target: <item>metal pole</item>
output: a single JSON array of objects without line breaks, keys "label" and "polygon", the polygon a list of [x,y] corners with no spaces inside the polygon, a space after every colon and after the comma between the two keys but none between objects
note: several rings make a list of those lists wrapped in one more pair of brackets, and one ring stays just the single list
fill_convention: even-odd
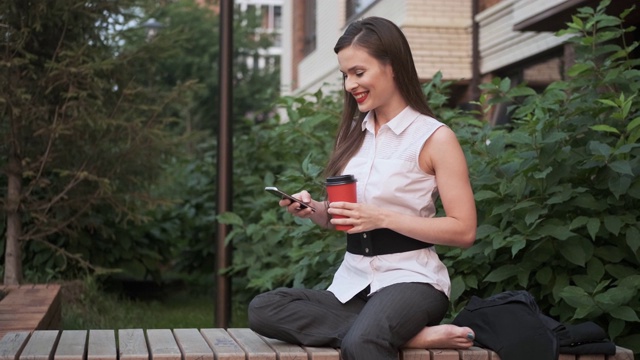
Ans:
[{"label": "metal pole", "polygon": [[[220,97],[220,116],[219,120],[217,168],[217,210],[218,214],[232,210],[232,111],[233,35],[233,0],[220,0],[220,58],[219,75]],[[221,273],[224,269],[230,266],[232,253],[231,246],[225,246],[225,239],[229,231],[228,225],[218,223],[216,245],[216,285],[215,326],[219,328],[228,328],[231,314],[231,278]]]},{"label": "metal pole", "polygon": [[470,85],[471,101],[478,101],[480,97],[480,91],[479,86],[481,81],[480,64],[479,41],[479,25],[476,18],[479,12],[479,0],[472,0],[472,65],[472,77]]}]

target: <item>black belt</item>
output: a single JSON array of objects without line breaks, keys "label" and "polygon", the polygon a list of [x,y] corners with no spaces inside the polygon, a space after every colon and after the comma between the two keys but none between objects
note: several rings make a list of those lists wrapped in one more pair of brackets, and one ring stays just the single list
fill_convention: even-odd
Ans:
[{"label": "black belt", "polygon": [[434,244],[427,243],[401,234],[386,228],[382,228],[360,233],[347,234],[347,251],[353,254],[367,256],[373,256],[411,251],[430,247]]}]

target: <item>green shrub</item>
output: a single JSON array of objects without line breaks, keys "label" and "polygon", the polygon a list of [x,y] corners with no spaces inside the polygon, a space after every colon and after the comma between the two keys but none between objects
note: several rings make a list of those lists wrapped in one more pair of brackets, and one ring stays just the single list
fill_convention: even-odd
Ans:
[{"label": "green shrub", "polygon": [[325,287],[330,276],[344,250],[343,234],[319,228],[307,220],[296,219],[277,205],[278,199],[264,191],[264,187],[274,185],[291,194],[305,188],[317,199],[324,197],[321,173],[332,148],[334,135],[340,115],[339,105],[334,96],[324,96],[321,91],[309,96],[282,98],[281,105],[286,109],[288,121],[284,122],[277,116],[256,125],[250,131],[236,137],[234,155],[234,213],[221,214],[220,221],[234,225],[227,239],[234,248],[233,264],[230,270],[234,277],[236,294],[246,300],[255,292],[281,285],[312,287]]},{"label": "green shrub", "polygon": [[[640,119],[639,106],[640,79],[639,62],[628,56],[639,44],[618,44],[626,31],[621,22],[628,12],[616,17],[605,14],[606,2],[596,9],[582,8],[562,34],[571,34],[576,53],[576,63],[568,71],[569,79],[552,84],[540,94],[524,85],[512,87],[509,79],[498,79],[483,86],[484,94],[479,105],[485,110],[501,103],[513,103],[509,110],[512,120],[508,127],[492,127],[476,119],[477,114],[445,107],[448,84],[437,75],[424,89],[438,117],[454,129],[467,155],[478,208],[479,225],[476,244],[467,250],[444,247],[437,248],[452,275],[452,318],[472,295],[486,297],[505,290],[526,289],[534,295],[543,311],[563,322],[595,321],[603,326],[618,344],[639,352],[640,334],[631,332],[638,322],[640,279],[640,230],[638,223],[640,204],[639,157]],[[304,220],[294,219],[278,206],[272,196],[261,191],[264,185],[276,185],[289,192],[307,188],[316,197],[322,194],[321,170],[328,156],[339,117],[339,103],[318,93],[311,102],[303,97],[285,99],[290,121],[281,125],[277,118],[256,126],[254,131],[237,140],[237,152],[250,155],[236,164],[234,212],[220,215],[218,220],[235,226],[227,238],[235,250],[231,273],[235,279],[243,279],[235,291],[245,298],[255,292],[279,286],[325,287],[341,259],[344,248],[344,235],[321,229]]]},{"label": "green shrub", "polygon": [[483,88],[492,99],[485,104],[490,106],[502,102],[516,102],[511,109],[512,125],[505,129],[468,128],[461,132],[466,138],[462,139],[469,154],[472,179],[479,213],[479,225],[476,245],[467,250],[449,249],[442,254],[453,275],[455,312],[461,309],[472,294],[484,297],[504,290],[525,289],[534,295],[544,312],[566,322],[592,320],[601,324],[618,344],[640,351],[640,334],[630,332],[638,322],[640,279],[640,228],[637,223],[640,212],[640,182],[637,176],[640,171],[640,100],[637,95],[640,90],[640,61],[629,58],[629,53],[639,44],[619,45],[613,40],[620,40],[625,31],[619,18],[604,14],[606,2],[597,9],[583,8],[562,34],[571,34],[576,53],[576,63],[568,70],[569,80],[552,83],[541,95],[524,86],[511,87],[508,79],[497,79]]}]

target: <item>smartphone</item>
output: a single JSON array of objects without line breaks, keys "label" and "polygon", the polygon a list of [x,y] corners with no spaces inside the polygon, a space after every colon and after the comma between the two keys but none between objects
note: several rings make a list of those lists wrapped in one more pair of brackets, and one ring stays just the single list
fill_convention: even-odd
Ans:
[{"label": "smartphone", "polygon": [[265,191],[269,192],[282,199],[288,199],[301,205],[301,209],[309,208],[314,212],[317,210],[311,206],[292,196],[280,190],[276,187],[270,186],[267,187],[265,187]]}]

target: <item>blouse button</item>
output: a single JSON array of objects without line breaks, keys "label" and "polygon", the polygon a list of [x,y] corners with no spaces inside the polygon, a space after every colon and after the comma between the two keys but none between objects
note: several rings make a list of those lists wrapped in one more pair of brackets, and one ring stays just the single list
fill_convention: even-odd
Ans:
[{"label": "blouse button", "polygon": [[369,253],[369,248],[365,248],[365,253]]}]

